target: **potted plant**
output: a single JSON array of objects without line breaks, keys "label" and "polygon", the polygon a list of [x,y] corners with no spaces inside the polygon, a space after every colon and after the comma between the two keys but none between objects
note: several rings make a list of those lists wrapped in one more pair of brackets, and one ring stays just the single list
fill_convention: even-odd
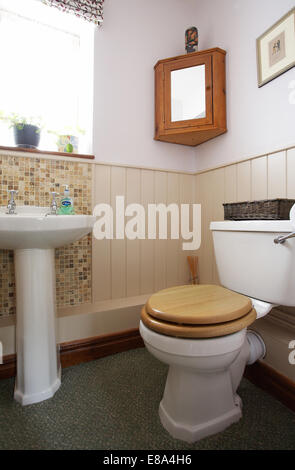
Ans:
[{"label": "potted plant", "polygon": [[65,128],[61,131],[48,130],[48,132],[57,136],[56,144],[59,152],[78,153],[79,143],[79,134],[84,135],[85,131],[78,127],[76,129],[70,128]]},{"label": "potted plant", "polygon": [[33,117],[27,118],[24,116],[15,113],[5,116],[3,112],[0,112],[0,117],[2,120],[10,123],[10,126],[13,130],[15,142],[16,146],[26,148],[37,148],[39,144],[40,140],[41,126],[41,117]]}]

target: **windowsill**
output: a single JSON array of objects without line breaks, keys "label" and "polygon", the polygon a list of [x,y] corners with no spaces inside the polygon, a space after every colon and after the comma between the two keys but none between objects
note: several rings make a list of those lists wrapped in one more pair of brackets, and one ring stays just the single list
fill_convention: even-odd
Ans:
[{"label": "windowsill", "polygon": [[84,159],[88,159],[92,160],[95,159],[95,155],[85,154],[70,153],[64,152],[44,151],[38,149],[24,148],[18,147],[0,146],[0,150],[14,151],[19,152],[24,152],[33,153],[39,155],[43,154],[48,155],[76,158]]}]

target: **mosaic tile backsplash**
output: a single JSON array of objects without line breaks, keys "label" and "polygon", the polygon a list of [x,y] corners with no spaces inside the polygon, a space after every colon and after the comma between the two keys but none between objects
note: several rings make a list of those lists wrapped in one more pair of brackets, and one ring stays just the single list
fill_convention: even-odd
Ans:
[{"label": "mosaic tile backsplash", "polygon": [[[92,200],[92,165],[87,163],[59,160],[4,155],[0,155],[0,206],[6,206],[8,201],[8,189],[15,189],[19,191],[16,200],[17,205],[50,206],[51,192],[56,191],[62,195],[64,190],[63,185],[68,184],[70,188],[70,193],[74,200],[75,214],[91,214]],[[82,239],[68,246],[56,250],[56,283],[57,305],[62,306],[76,305],[91,302],[91,236],[88,235]],[[15,314],[15,288],[13,252],[8,250],[0,250],[0,316]]]}]

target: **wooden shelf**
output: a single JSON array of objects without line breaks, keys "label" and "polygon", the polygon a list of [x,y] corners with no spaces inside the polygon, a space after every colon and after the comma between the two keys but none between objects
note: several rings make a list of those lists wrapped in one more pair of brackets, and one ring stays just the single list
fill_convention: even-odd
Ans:
[{"label": "wooden shelf", "polygon": [[85,154],[81,154],[62,152],[47,151],[43,151],[38,149],[34,149],[18,147],[0,146],[0,150],[14,151],[19,152],[23,152],[32,153],[38,155],[51,155],[65,157],[77,158],[84,159],[88,159],[92,160],[95,159],[95,155]]}]

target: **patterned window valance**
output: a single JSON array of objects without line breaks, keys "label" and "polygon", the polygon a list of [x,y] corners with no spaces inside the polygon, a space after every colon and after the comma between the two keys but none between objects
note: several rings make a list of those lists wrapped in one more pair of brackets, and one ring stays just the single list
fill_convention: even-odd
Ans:
[{"label": "patterned window valance", "polygon": [[103,20],[103,4],[104,0],[41,0],[47,5],[56,7],[61,10],[68,13],[73,13],[77,16],[95,24],[100,24]]}]

